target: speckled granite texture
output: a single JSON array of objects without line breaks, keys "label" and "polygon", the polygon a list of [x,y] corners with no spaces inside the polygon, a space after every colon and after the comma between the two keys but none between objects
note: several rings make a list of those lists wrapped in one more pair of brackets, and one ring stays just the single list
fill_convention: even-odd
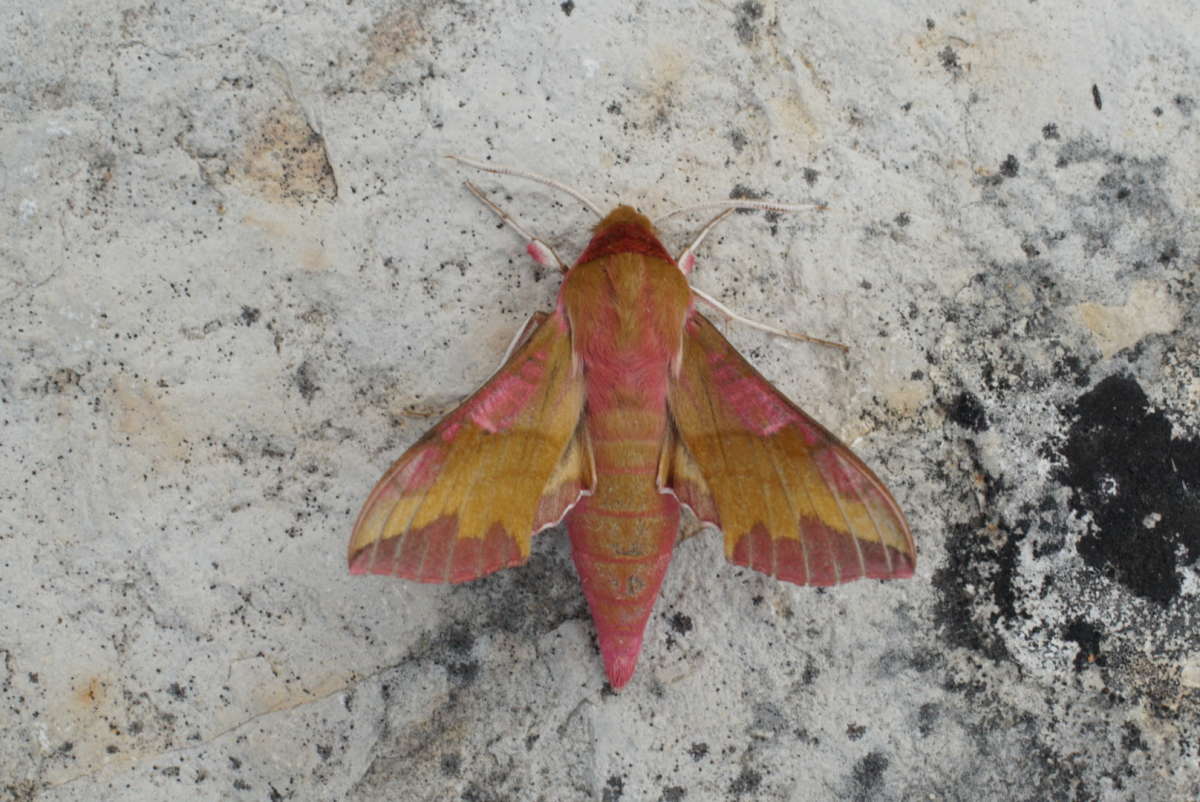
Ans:
[{"label": "speckled granite texture", "polygon": [[[0,606],[0,796],[17,800],[828,800],[1175,800],[1200,796],[1200,287],[1200,13],[1192,0],[1139,3],[499,3],[486,10],[456,2],[218,3],[9,0],[0,42]],[[649,629],[638,675],[619,695],[608,690],[562,532],[539,535],[529,565],[460,587],[347,576],[344,547],[358,505],[383,468],[489,373],[526,315],[551,306],[558,285],[460,184],[469,176],[569,259],[587,242],[589,217],[579,206],[532,183],[471,174],[440,157],[458,152],[546,172],[609,204],[624,199],[652,212],[733,195],[828,204],[821,214],[733,216],[702,249],[695,282],[748,316],[850,343],[849,356],[731,327],[729,335],[763,372],[875,466],[909,514],[921,554],[916,578],[820,591],[783,585],[724,563],[714,535],[680,546]],[[671,219],[663,240],[682,248],[703,220]]]}]

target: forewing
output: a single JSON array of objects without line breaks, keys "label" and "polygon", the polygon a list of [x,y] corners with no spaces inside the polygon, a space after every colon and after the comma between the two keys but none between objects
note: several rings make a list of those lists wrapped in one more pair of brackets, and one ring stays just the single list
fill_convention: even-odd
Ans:
[{"label": "forewing", "polygon": [[770,385],[702,315],[693,313],[686,324],[679,375],[670,388],[669,405],[677,435],[659,479],[701,518],[723,529],[727,560],[797,584],[829,585],[860,578],[898,578],[911,576],[915,566],[915,547],[907,523],[889,491],[867,466],[842,443]]},{"label": "forewing", "polygon": [[385,574],[426,582],[463,582],[528,560],[532,533],[557,521],[592,484],[591,457],[581,420],[584,397],[583,377],[573,369],[569,331],[562,315],[534,316],[509,359],[487,383],[425,435],[390,467],[370,494],[356,522],[349,545],[350,572]]}]

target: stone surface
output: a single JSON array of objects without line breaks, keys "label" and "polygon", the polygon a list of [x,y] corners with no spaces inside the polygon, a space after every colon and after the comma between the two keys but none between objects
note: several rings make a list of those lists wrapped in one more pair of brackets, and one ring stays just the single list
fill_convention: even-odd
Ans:
[{"label": "stone surface", "polygon": [[[1200,796],[1200,581],[1200,288],[1199,11],[1189,0],[1142,4],[773,3],[685,4],[385,2],[238,4],[12,0],[1,38],[0,118],[0,794],[16,800],[434,800],[1185,799]],[[533,183],[472,173],[440,157],[460,153],[545,172],[608,205],[624,199],[652,212],[738,195],[827,204],[824,213],[733,216],[702,248],[695,282],[746,315],[851,344],[848,357],[734,327],[729,334],[762,371],[875,465],[909,514],[921,553],[914,580],[817,590],[782,585],[726,564],[711,533],[679,547],[631,685],[608,691],[562,533],[539,535],[530,564],[459,588],[348,577],[343,550],[357,506],[386,465],[490,372],[526,315],[552,305],[558,279],[528,262],[519,239],[459,186],[468,177],[569,259],[585,245],[590,218],[578,204]],[[664,240],[680,249],[705,221],[702,215],[665,222]]]}]

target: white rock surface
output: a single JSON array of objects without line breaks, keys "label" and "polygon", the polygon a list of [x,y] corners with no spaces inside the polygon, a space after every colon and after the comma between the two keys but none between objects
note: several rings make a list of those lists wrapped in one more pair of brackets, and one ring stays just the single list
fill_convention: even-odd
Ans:
[{"label": "white rock surface", "polygon": [[[689,3],[547,2],[159,3],[10,0],[0,40],[0,477],[0,794],[16,800],[460,800],[1188,799],[1200,796],[1197,569],[1200,552],[1200,131],[1200,12],[1193,3]],[[585,245],[591,220],[578,205],[529,182],[481,177],[440,158],[453,152],[551,174],[609,205],[621,199],[653,212],[738,194],[829,205],[822,214],[734,216],[703,247],[695,282],[746,315],[852,344],[848,357],[734,328],[729,334],[762,371],[877,466],[909,514],[921,553],[914,580],[817,590],[787,586],[725,564],[714,535],[687,540],[673,563],[633,682],[617,695],[608,690],[562,533],[540,535],[529,565],[453,589],[346,575],[344,545],[362,497],[389,462],[489,373],[526,315],[551,306],[558,285],[460,184],[470,177],[569,259]],[[670,220],[663,239],[680,249],[704,218]]]}]

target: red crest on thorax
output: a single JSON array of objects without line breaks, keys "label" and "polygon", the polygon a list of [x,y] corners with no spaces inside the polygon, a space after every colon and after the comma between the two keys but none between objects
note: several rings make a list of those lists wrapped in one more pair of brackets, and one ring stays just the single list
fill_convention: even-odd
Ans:
[{"label": "red crest on thorax", "polygon": [[591,241],[575,264],[579,265],[606,256],[622,253],[635,253],[658,258],[673,264],[674,260],[659,240],[650,220],[628,205],[620,205],[595,227]]}]

